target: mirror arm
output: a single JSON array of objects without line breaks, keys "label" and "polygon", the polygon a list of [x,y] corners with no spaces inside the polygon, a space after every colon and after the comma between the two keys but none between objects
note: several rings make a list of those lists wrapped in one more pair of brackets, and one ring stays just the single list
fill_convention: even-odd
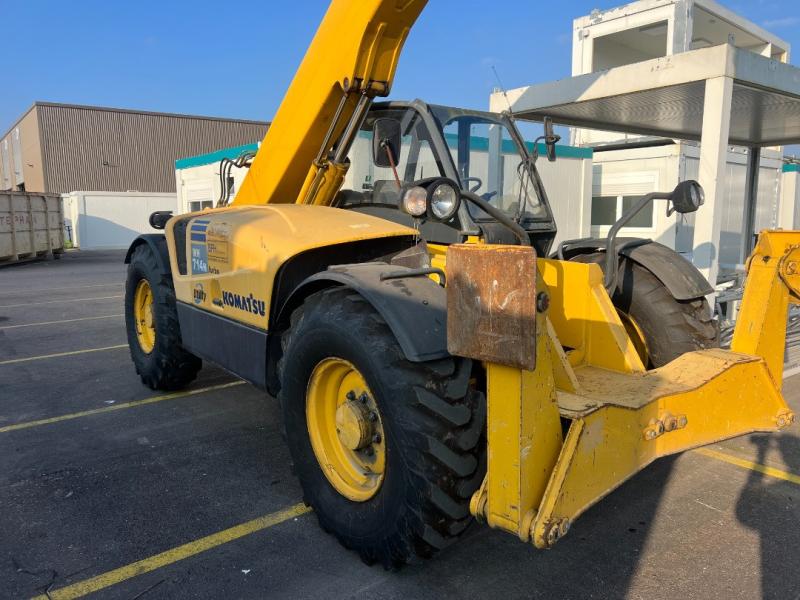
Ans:
[{"label": "mirror arm", "polygon": [[522,246],[531,246],[530,238],[525,230],[516,222],[499,209],[493,206],[482,198],[472,192],[462,191],[460,195],[470,201],[512,231]]},{"label": "mirror arm", "polygon": [[386,140],[382,140],[380,144],[385,150],[399,191],[402,189],[402,184],[398,174],[394,157],[390,144]]},{"label": "mirror arm", "polygon": [[618,278],[617,258],[616,237],[620,229],[624,226],[646,206],[655,199],[670,199],[673,193],[660,193],[656,192],[648,194],[643,197],[614,224],[609,231],[607,238],[604,274],[604,285],[610,296],[613,295],[613,291],[616,287]]}]

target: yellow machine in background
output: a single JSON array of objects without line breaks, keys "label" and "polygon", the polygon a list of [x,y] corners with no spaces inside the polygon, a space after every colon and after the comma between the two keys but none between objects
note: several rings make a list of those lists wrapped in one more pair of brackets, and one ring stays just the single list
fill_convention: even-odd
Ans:
[{"label": "yellow machine in background", "polygon": [[[166,234],[138,237],[127,255],[126,319],[132,359],[144,383],[155,389],[175,389],[192,381],[205,358],[279,397],[288,441],[306,502],[313,507],[322,526],[368,561],[396,567],[416,556],[428,557],[458,537],[475,517],[544,549],[558,541],[582,512],[658,457],[756,431],[775,431],[794,419],[780,392],[788,304],[800,302],[800,232],[763,232],[749,264],[747,284],[731,351],[717,348],[715,326],[705,297],[712,291],[693,266],[663,246],[642,240],[616,240],[616,232],[654,197],[667,199],[678,212],[692,212],[702,205],[702,188],[686,181],[671,193],[647,195],[617,222],[607,240],[571,240],[550,257],[556,227],[536,165],[539,147],[522,140],[512,117],[414,102],[373,102],[389,93],[402,44],[425,3],[421,0],[334,0],[232,205],[185,215],[154,213],[150,222]],[[371,159],[350,165],[357,139],[369,140]],[[547,125],[543,145],[553,159],[556,137]],[[361,179],[344,186],[348,168]]]}]

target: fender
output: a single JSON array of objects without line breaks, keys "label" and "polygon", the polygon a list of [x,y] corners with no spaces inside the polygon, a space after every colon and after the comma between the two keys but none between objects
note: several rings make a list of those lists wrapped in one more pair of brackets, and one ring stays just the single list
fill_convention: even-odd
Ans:
[{"label": "fender", "polygon": [[350,265],[338,265],[308,277],[295,289],[281,308],[277,322],[287,322],[292,311],[310,294],[333,285],[345,286],[352,289],[370,303],[386,322],[397,340],[406,358],[412,362],[421,362],[449,357],[447,349],[446,290],[426,276],[412,276],[381,281],[381,274],[413,270],[405,267],[376,262]]},{"label": "fender", "polygon": [[[675,251],[659,243],[648,240],[635,240],[635,238],[618,238],[617,245],[623,249],[619,253],[649,271],[660,280],[676,300],[685,301],[704,297],[714,292],[713,288],[692,263]],[[569,244],[564,253],[566,259],[568,260],[580,255],[598,251],[605,252],[606,239],[586,239]]]},{"label": "fender", "polygon": [[166,239],[164,234],[141,234],[132,243],[127,252],[124,261],[125,264],[129,264],[134,250],[139,246],[146,243],[151,249],[159,264],[161,273],[167,275],[171,274],[169,255]]}]

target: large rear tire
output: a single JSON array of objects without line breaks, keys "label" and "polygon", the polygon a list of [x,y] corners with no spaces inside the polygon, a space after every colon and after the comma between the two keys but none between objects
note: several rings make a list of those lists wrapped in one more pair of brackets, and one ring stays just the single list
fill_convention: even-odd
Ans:
[{"label": "large rear tire", "polygon": [[132,360],[143,383],[154,390],[175,390],[183,388],[195,379],[202,365],[202,360],[183,349],[177,312],[175,295],[171,276],[162,274],[157,260],[149,246],[143,243],[133,250],[128,268],[125,293],[125,313],[127,336]]},{"label": "large rear tire", "polygon": [[[287,440],[306,503],[313,508],[323,529],[335,535],[345,547],[357,551],[367,564],[378,562],[392,569],[417,557],[427,558],[457,538],[470,524],[469,501],[485,474],[485,397],[471,386],[471,361],[456,357],[423,363],[408,362],[386,323],[362,297],[349,289],[334,288],[312,295],[293,313],[290,328],[282,338],[283,356],[278,365],[281,386],[279,397],[284,412]],[[363,448],[339,431],[341,412],[354,402],[357,413],[363,405],[367,419],[351,431],[362,432],[371,420],[383,435],[368,428]],[[343,368],[332,386],[329,375]],[[327,389],[331,399],[320,395],[319,389]],[[327,421],[320,406],[329,406]],[[327,422],[330,432],[319,431]],[[339,440],[344,447],[332,448]]]},{"label": "large rear tire", "polygon": [[[685,301],[676,300],[662,282],[647,269],[627,259],[620,261],[617,287],[611,298],[646,367],[655,368],[665,365],[686,352],[719,347],[719,328],[704,297]],[[604,252],[577,256],[571,260],[581,262],[596,262],[602,266],[605,258]]]}]

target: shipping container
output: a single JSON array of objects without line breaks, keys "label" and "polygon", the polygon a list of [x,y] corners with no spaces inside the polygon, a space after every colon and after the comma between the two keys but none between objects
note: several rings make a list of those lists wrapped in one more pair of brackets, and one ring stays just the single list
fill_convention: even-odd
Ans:
[{"label": "shipping container", "polygon": [[0,264],[19,260],[53,256],[64,251],[64,219],[61,199],[59,195],[5,191],[0,191]]}]

